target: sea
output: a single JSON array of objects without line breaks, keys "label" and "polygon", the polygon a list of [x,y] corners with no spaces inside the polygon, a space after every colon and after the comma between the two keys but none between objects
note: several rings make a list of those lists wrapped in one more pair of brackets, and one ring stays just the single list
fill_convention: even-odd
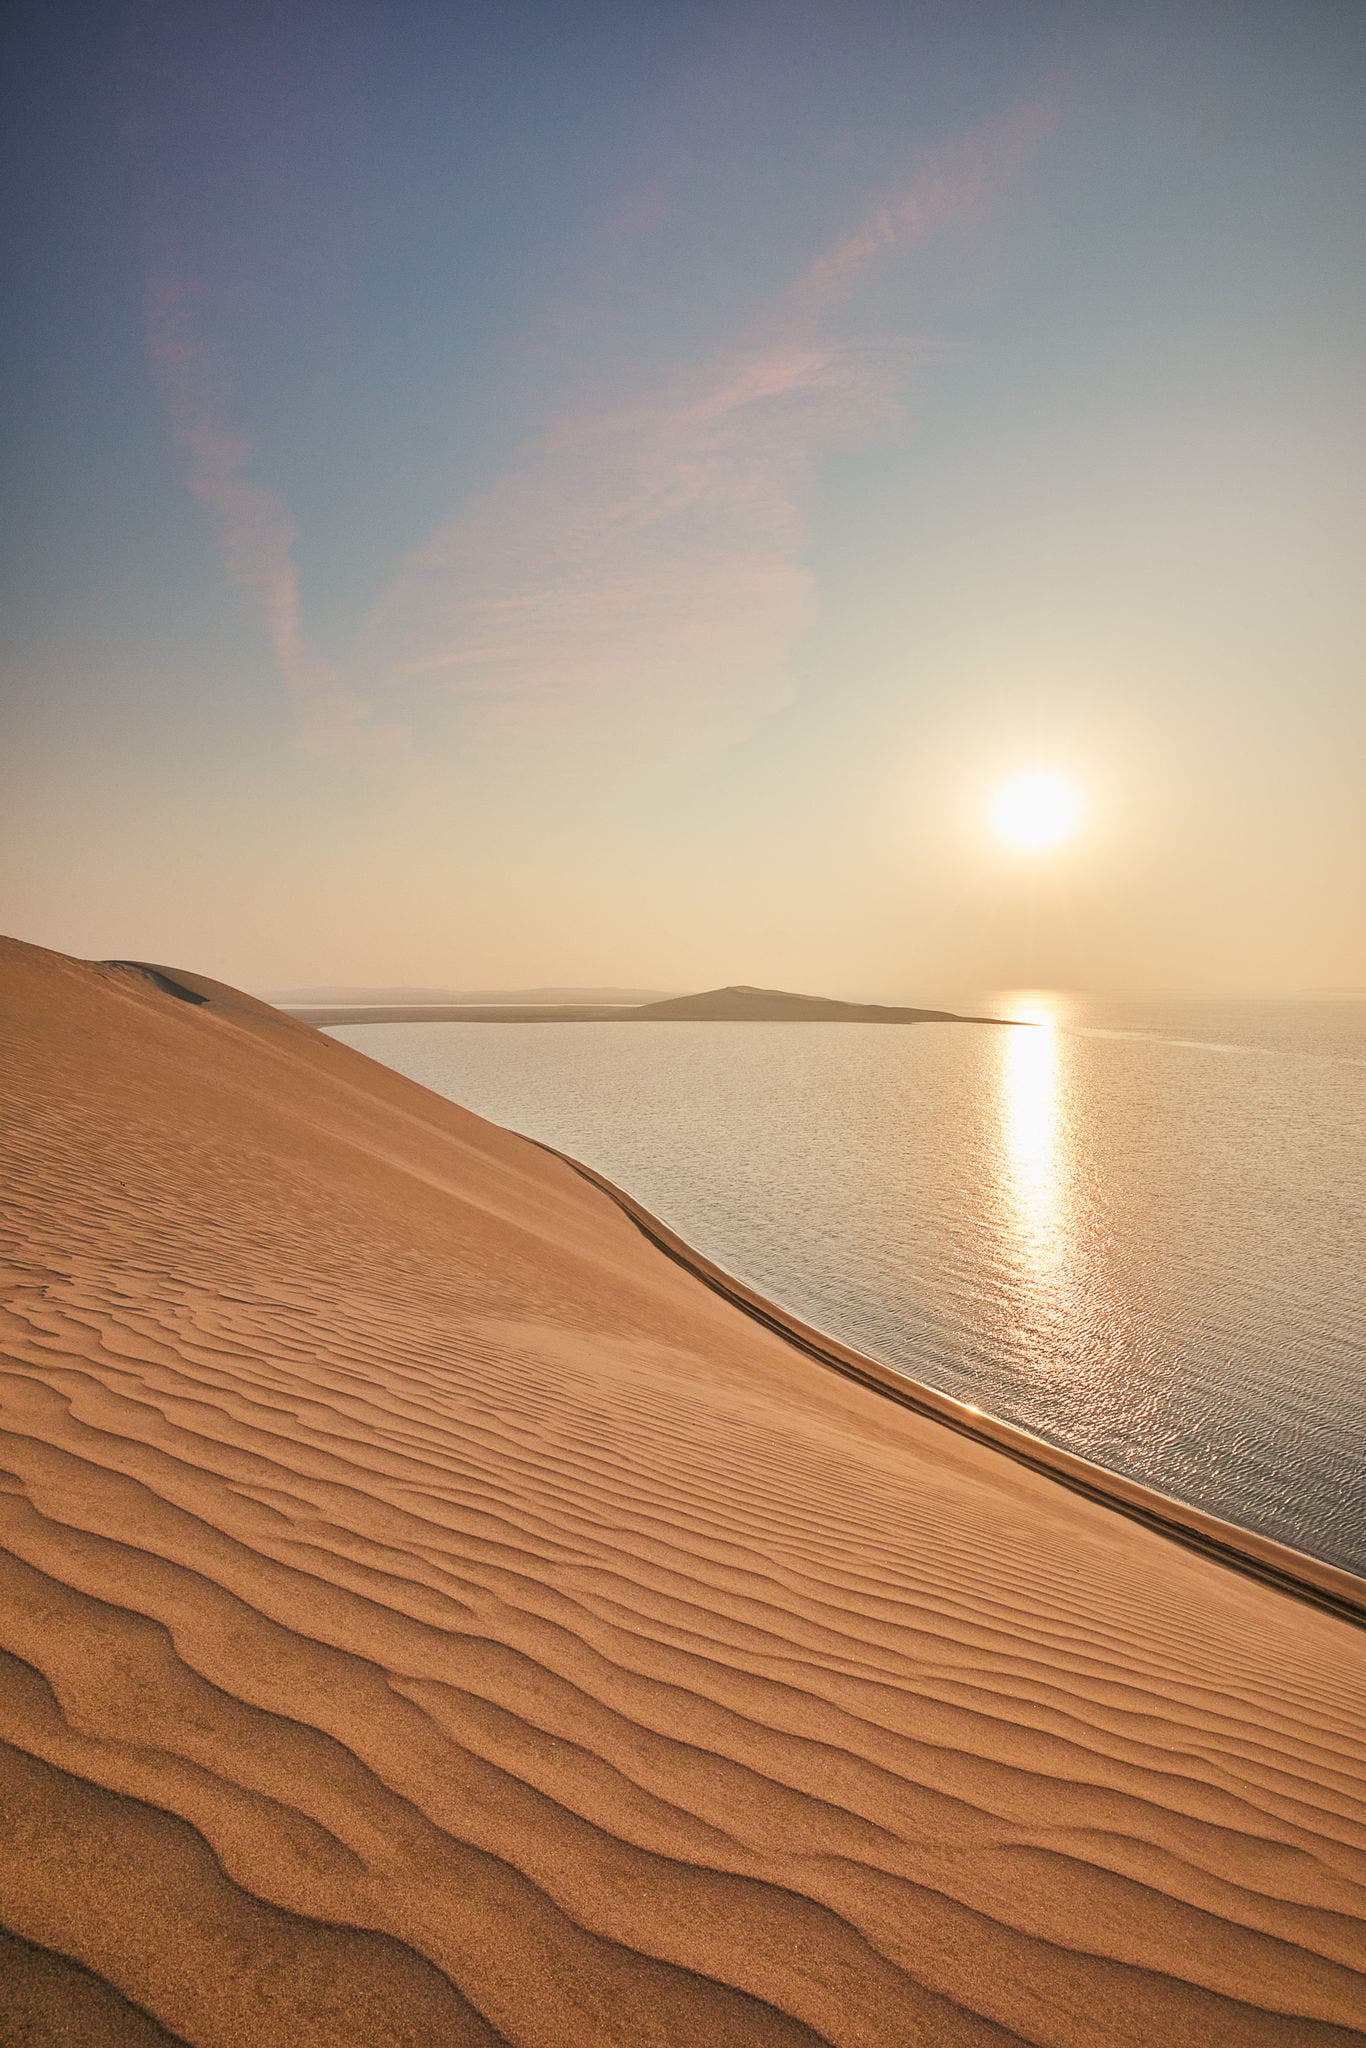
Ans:
[{"label": "sea", "polygon": [[1366,998],[1121,1001],[1050,991],[1001,991],[973,1005],[1017,1024],[407,1023],[334,1026],[331,1034],[440,1094],[597,1167],[710,1258],[804,1320],[895,1368],[1116,1472],[1334,1563],[1366,1572]]}]

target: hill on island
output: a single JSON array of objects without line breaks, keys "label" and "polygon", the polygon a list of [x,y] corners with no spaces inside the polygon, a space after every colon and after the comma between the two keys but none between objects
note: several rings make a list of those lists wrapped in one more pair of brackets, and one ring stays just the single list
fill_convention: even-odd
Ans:
[{"label": "hill on island", "polygon": [[739,984],[695,994],[644,1004],[629,1014],[639,1020],[744,1021],[851,1021],[901,1023],[932,1021],[1002,1021],[995,1019],[964,1018],[957,1013],[940,1009],[853,1003],[841,1000]]}]

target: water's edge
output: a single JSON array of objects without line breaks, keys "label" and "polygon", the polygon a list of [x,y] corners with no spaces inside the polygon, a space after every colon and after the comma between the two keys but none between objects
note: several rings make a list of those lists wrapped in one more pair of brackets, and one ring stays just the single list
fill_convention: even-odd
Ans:
[{"label": "water's edge", "polygon": [[1093,1463],[935,1389],[869,1357],[807,1325],[700,1253],[632,1196],[595,1169],[540,1139],[524,1139],[559,1161],[612,1201],[655,1247],[707,1287],[822,1366],[987,1447],[1217,1563],[1324,1610],[1353,1625],[1366,1628],[1366,1578],[1219,1518]]}]

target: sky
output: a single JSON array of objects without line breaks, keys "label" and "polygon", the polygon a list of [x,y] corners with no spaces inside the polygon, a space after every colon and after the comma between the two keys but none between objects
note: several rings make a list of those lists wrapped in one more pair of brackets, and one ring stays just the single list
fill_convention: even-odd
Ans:
[{"label": "sky", "polygon": [[[741,980],[876,1000],[943,1001],[1002,986],[1250,993],[1366,983],[1366,681],[1362,653],[1366,140],[1366,8],[1325,0],[1160,6],[974,0],[552,5],[300,0],[291,5],[117,4],[9,9],[5,121],[4,650],[0,929],[84,956],[156,959],[248,986],[621,984],[681,989]],[[1081,829],[1052,851],[1022,855],[991,832],[991,796],[1013,774],[1062,774],[1081,795]]]}]

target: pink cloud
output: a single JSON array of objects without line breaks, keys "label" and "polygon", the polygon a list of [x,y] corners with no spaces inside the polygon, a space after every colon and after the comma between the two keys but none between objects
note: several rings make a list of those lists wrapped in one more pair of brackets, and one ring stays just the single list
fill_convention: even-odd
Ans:
[{"label": "pink cloud", "polygon": [[[147,342],[192,490],[216,524],[226,573],[257,602],[304,752],[392,759],[410,745],[407,724],[377,721],[371,705],[398,702],[452,717],[459,731],[556,740],[570,730],[633,745],[715,744],[740,735],[787,700],[794,655],[817,610],[806,554],[807,510],[822,457],[898,418],[908,376],[925,351],[909,340],[869,349],[836,332],[837,317],[874,266],[932,237],[978,224],[1006,200],[1055,115],[1041,104],[926,157],[912,178],[818,255],[730,344],[616,407],[570,410],[388,579],[343,668],[320,655],[305,632],[292,520],[280,494],[253,474],[255,449],[232,425],[228,374],[203,316],[203,295],[168,263],[148,287]],[[149,235],[154,252],[173,239]]]},{"label": "pink cloud", "polygon": [[346,689],[336,668],[311,649],[304,634],[298,575],[293,556],[295,529],[279,494],[250,476],[251,443],[227,426],[227,376],[197,317],[196,292],[182,281],[159,274],[149,284],[146,307],[147,342],[176,442],[188,459],[192,492],[215,518],[228,576],[259,603],[276,665],[289,694],[298,742],[309,755],[351,751],[380,757],[401,752],[408,742],[405,727],[375,724],[368,706]]},{"label": "pink cloud", "polygon": [[659,745],[734,737],[788,699],[792,659],[816,612],[813,580],[805,562],[806,512],[817,465],[827,451],[895,419],[915,349],[867,350],[831,338],[832,316],[877,261],[937,234],[981,221],[1004,200],[1055,117],[1041,105],[927,158],[910,182],[821,254],[733,345],[618,408],[568,413],[499,482],[470,503],[393,577],[362,632],[357,663],[367,691],[388,685],[449,700],[464,730],[510,729],[554,741],[568,727]]},{"label": "pink cloud", "polygon": [[1015,181],[1060,119],[1056,100],[1041,98],[1018,107],[1009,116],[927,154],[907,187],[872,209],[860,223],[816,259],[794,288],[791,306],[817,316],[851,293],[865,271],[881,256],[949,229],[978,222],[1014,190]]},{"label": "pink cloud", "polygon": [[361,654],[369,673],[445,686],[458,700],[466,723],[538,725],[549,737],[592,712],[624,734],[682,730],[701,715],[712,740],[784,700],[788,661],[814,610],[810,577],[801,562],[800,503],[813,450],[827,443],[863,374],[829,350],[782,348],[733,357],[621,411],[568,416],[513,472],[448,526],[392,583],[363,635]]}]

